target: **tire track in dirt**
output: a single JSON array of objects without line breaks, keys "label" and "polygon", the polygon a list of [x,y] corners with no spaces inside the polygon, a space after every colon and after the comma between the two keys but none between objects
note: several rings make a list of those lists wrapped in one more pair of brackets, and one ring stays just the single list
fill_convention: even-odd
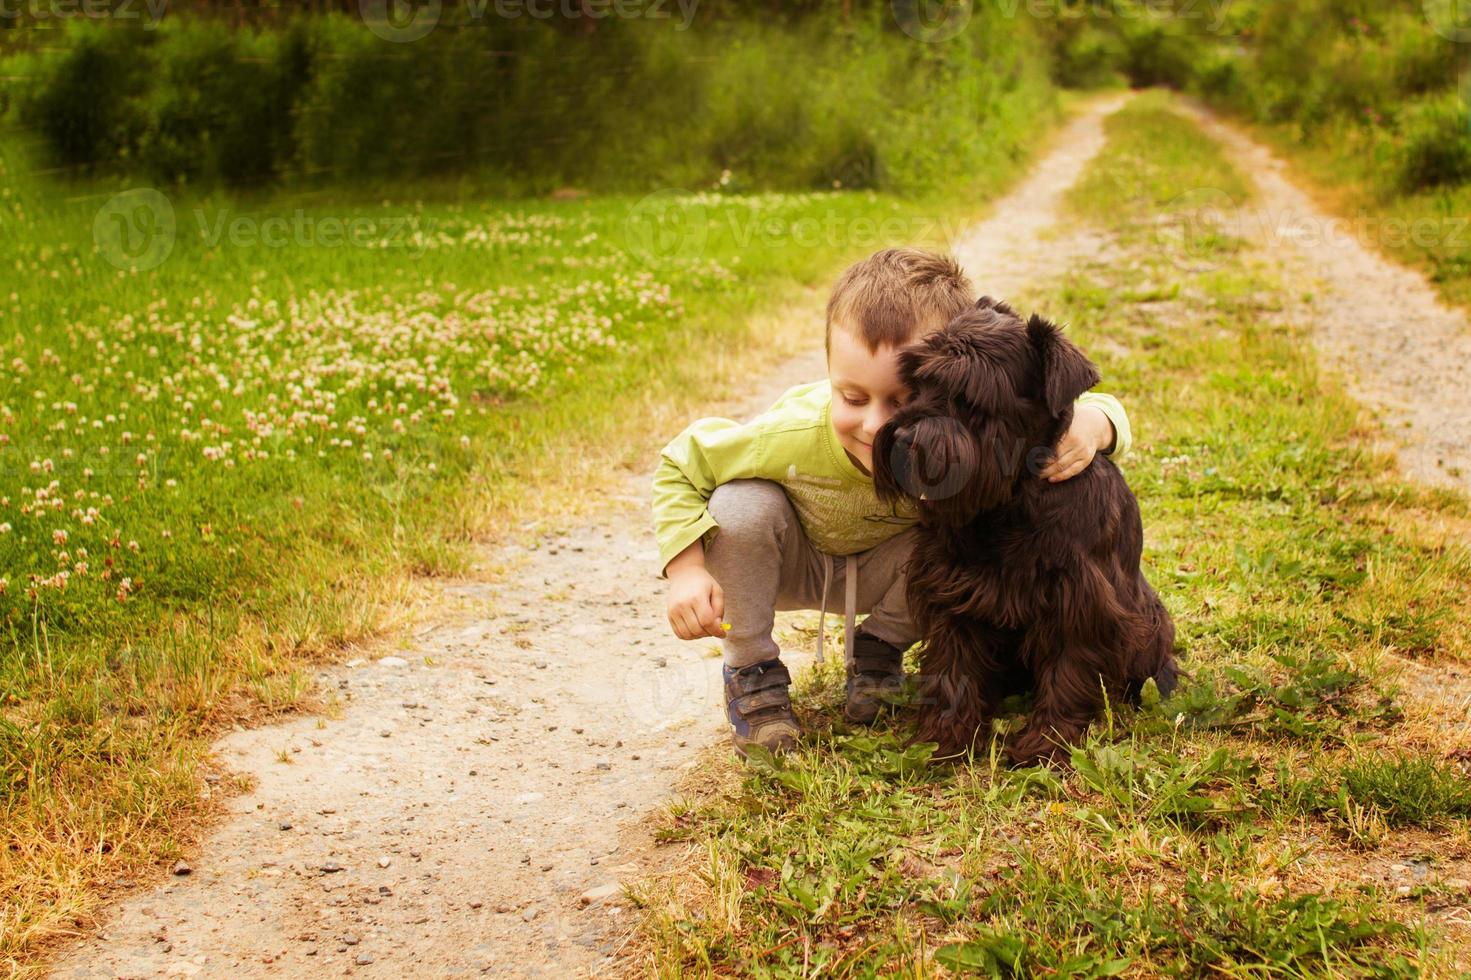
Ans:
[{"label": "tire track in dirt", "polygon": [[[221,766],[256,777],[255,789],[228,800],[228,814],[205,839],[188,873],[135,892],[105,914],[97,933],[65,950],[53,967],[56,977],[293,976],[322,972],[383,976],[578,976],[606,971],[632,926],[615,887],[652,871],[660,862],[643,825],[702,749],[725,740],[717,644],[680,642],[669,633],[648,508],[650,469],[610,475],[598,514],[566,530],[524,525],[515,541],[484,550],[486,580],[439,583],[429,623],[391,648],[379,643],[345,665],[320,671],[319,686],[341,700],[337,717],[305,716],[224,737],[214,748]],[[1129,98],[1115,94],[1088,104],[1063,128],[1034,172],[955,248],[980,290],[1003,297],[1101,245],[1089,231],[1048,237],[1061,196],[1104,144],[1102,120]],[[780,363],[747,398],[708,409],[743,419],[764,410],[786,387],[825,376],[820,306],[797,317],[813,351]],[[782,613],[778,627],[816,620],[816,613]],[[811,650],[783,654],[794,667],[810,662]]]},{"label": "tire track in dirt", "polygon": [[953,245],[953,251],[980,293],[1004,300],[1014,298],[1026,284],[1052,280],[1059,271],[1084,259],[1094,259],[1111,248],[1111,235],[1080,222],[1058,222],[1062,196],[1081,178],[1090,161],[1102,150],[1107,140],[1103,120],[1124,106],[1131,96],[1122,93],[1098,100],[1059,134],[1052,150],[989,217],[972,228]]},{"label": "tire track in dirt", "polygon": [[1466,366],[1471,363],[1471,333],[1465,311],[1444,305],[1422,273],[1381,256],[1354,234],[1351,223],[1324,211],[1288,179],[1286,165],[1267,148],[1201,104],[1181,98],[1180,103],[1203,130],[1223,146],[1237,167],[1254,181],[1260,198],[1234,211],[1221,193],[1220,223],[1228,233],[1243,238],[1273,262],[1293,271],[1289,280],[1314,284],[1311,309],[1314,339],[1322,362],[1343,376],[1356,399],[1381,410],[1404,472],[1430,483],[1471,490],[1471,412],[1466,399]]}]

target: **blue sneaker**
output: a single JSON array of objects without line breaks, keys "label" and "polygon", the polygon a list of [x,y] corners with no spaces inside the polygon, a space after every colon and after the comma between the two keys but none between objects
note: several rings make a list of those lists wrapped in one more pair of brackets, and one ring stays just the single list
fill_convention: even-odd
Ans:
[{"label": "blue sneaker", "polygon": [[774,753],[787,751],[795,747],[802,730],[792,711],[789,693],[790,677],[788,670],[779,660],[771,660],[734,670],[727,666],[723,670],[728,717],[732,727],[732,739],[737,756],[747,758],[747,747],[752,744],[759,745]]}]

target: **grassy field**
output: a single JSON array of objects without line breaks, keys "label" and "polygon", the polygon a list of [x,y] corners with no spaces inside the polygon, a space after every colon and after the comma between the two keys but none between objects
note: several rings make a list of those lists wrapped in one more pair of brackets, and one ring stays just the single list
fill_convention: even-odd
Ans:
[{"label": "grassy field", "polygon": [[[1471,746],[1465,722],[1470,520],[1465,497],[1406,484],[1389,459],[1366,450],[1373,422],[1315,367],[1303,295],[1227,237],[1187,242],[1160,232],[1156,214],[1190,187],[1219,187],[1245,203],[1249,186],[1212,143],[1151,92],[1108,121],[1110,144],[1069,198],[1077,217],[1110,231],[1115,250],[1018,300],[1066,321],[1135,418],[1136,447],[1123,465],[1145,513],[1147,572],[1176,619],[1189,678],[1168,702],[1117,708],[1073,754],[1071,771],[1008,769],[993,756],[965,769],[931,765],[926,746],[904,748],[904,721],[855,732],[841,722],[842,672],[835,664],[803,676],[796,703],[812,735],[804,751],[741,770],[719,752],[685,800],[671,808],[660,834],[695,855],[679,875],[642,886],[644,965],[652,975],[833,976],[1451,976],[1471,967],[1471,791],[1463,765]],[[996,723],[1000,735],[1017,725],[1014,713]]]},{"label": "grassy field", "polygon": [[637,197],[493,200],[466,183],[419,184],[412,196],[340,188],[314,195],[201,195],[96,182],[60,186],[35,176],[31,151],[10,132],[0,142],[0,246],[12,271],[0,296],[0,756],[0,963],[34,965],[38,944],[84,927],[102,892],[180,854],[229,785],[204,781],[207,738],[223,728],[314,703],[309,670],[348,642],[394,627],[413,607],[415,576],[470,574],[475,542],[504,539],[537,521],[560,521],[593,504],[585,490],[612,467],[646,467],[659,442],[716,396],[780,357],[821,341],[780,312],[796,302],[804,325],[820,321],[821,299],[841,264],[891,242],[946,242],[1028,165],[1020,158],[930,199],[905,199],[865,192],[733,194],[723,185]]}]

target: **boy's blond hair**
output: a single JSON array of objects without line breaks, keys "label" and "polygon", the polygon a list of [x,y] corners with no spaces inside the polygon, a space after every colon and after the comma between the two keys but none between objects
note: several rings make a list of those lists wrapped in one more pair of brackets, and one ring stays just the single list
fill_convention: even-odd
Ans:
[{"label": "boy's blond hair", "polygon": [[975,303],[973,287],[956,260],[948,255],[916,248],[888,248],[850,266],[839,279],[828,301],[825,348],[830,356],[833,325],[841,325],[863,341],[872,354],[884,346],[899,347],[940,328]]}]

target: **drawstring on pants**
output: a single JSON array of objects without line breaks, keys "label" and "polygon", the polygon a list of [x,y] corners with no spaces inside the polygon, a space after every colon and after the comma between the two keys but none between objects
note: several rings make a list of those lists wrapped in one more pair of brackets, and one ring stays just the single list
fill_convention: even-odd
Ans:
[{"label": "drawstring on pants", "polygon": [[[855,554],[845,556],[845,607],[844,638],[846,657],[852,657],[854,627],[856,614],[857,574],[857,563]],[[833,567],[833,556],[823,553],[824,571],[816,662],[820,664],[824,662],[824,647],[826,603]]]}]

